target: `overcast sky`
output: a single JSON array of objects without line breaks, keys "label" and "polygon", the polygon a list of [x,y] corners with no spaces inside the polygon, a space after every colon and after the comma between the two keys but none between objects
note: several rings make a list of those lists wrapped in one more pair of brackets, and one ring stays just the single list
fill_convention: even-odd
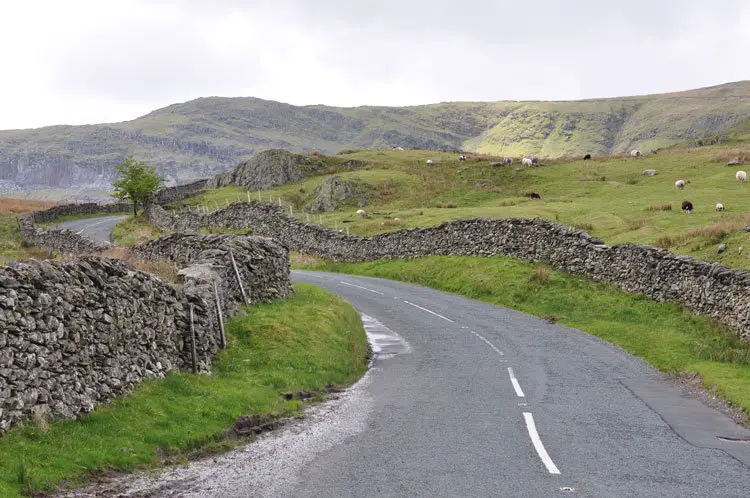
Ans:
[{"label": "overcast sky", "polygon": [[202,96],[253,96],[296,104],[363,105],[404,105],[463,100],[561,100],[675,91],[750,78],[750,0],[566,0],[174,0],[170,1],[4,0],[0,4],[0,129],[119,121],[135,118],[157,108]]}]

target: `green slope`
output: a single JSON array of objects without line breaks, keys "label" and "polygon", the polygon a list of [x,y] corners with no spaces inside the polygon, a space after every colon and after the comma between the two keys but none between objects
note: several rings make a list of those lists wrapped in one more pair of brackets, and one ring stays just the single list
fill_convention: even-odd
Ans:
[{"label": "green slope", "polygon": [[315,150],[331,153],[350,148],[388,148],[392,147],[465,150],[502,155],[536,154],[546,157],[578,156],[587,153],[601,155],[626,151],[635,146],[647,150],[719,135],[742,137],[748,136],[750,108],[750,81],[672,94],[567,102],[533,102],[447,103],[408,107],[373,107],[341,108],[325,106],[296,106],[254,98],[203,98],[162,108],[135,120],[121,123],[79,126],[56,126],[33,130],[0,131],[0,191],[16,186],[89,187],[108,187],[114,175],[113,166],[129,154],[153,163],[172,181],[184,182],[227,170],[262,149],[277,148],[300,151]]}]

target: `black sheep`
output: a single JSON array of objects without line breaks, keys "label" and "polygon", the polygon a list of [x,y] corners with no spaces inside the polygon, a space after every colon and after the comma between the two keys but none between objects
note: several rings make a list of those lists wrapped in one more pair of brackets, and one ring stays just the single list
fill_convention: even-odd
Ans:
[{"label": "black sheep", "polygon": [[592,156],[590,155],[592,154],[586,154],[583,159],[584,160],[590,160]]},{"label": "black sheep", "polygon": [[526,195],[532,199],[541,199],[541,197],[538,193],[534,192],[531,192]]},{"label": "black sheep", "polygon": [[691,213],[694,209],[693,204],[689,201],[686,200],[682,202],[682,210],[687,213]]}]

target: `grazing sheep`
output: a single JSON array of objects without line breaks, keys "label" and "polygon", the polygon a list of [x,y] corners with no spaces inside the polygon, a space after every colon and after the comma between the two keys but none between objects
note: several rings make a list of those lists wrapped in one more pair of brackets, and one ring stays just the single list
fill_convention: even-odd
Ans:
[{"label": "grazing sheep", "polygon": [[642,171],[642,175],[647,176],[655,176],[657,173],[657,171],[653,169],[646,169]]},{"label": "grazing sheep", "polygon": [[682,210],[687,213],[691,213],[694,209],[693,204],[689,201],[686,200],[682,202]]},{"label": "grazing sheep", "polygon": [[736,179],[741,182],[745,182],[747,178],[747,173],[744,171],[737,171],[736,175]]},{"label": "grazing sheep", "polygon": [[725,209],[724,205],[721,203],[717,203],[715,208],[717,212],[718,211],[724,211]]},{"label": "grazing sheep", "polygon": [[533,156],[531,157],[532,165],[534,166],[538,166],[540,163],[540,161],[538,157],[537,156]]},{"label": "grazing sheep", "polygon": [[640,151],[635,149],[630,152],[631,157],[638,157],[642,155]]},{"label": "grazing sheep", "polygon": [[675,187],[680,190],[684,189],[685,185],[685,181],[681,179],[675,182]]},{"label": "grazing sheep", "polygon": [[507,165],[511,165],[513,162],[513,158],[509,157],[504,157],[502,162]]},{"label": "grazing sheep", "polygon": [[725,243],[721,243],[718,247],[717,252],[719,254],[723,253],[726,249],[726,245]]},{"label": "grazing sheep", "polygon": [[522,160],[522,165],[525,166],[532,166],[533,163],[531,158],[527,157],[524,157]]},{"label": "grazing sheep", "polygon": [[590,155],[592,154],[586,154],[583,158],[583,160],[590,160],[592,156]]},{"label": "grazing sheep", "polygon": [[458,159],[460,160],[458,161],[466,161],[466,156],[464,155],[460,155]]},{"label": "grazing sheep", "polygon": [[531,192],[527,194],[526,194],[529,198],[534,199],[541,199],[541,195],[535,192]]},{"label": "grazing sheep", "polygon": [[433,161],[430,159],[429,159],[425,162],[428,164],[433,164]]},{"label": "grazing sheep", "polygon": [[366,212],[362,209],[358,209],[356,212],[356,214],[361,215],[366,215]]}]

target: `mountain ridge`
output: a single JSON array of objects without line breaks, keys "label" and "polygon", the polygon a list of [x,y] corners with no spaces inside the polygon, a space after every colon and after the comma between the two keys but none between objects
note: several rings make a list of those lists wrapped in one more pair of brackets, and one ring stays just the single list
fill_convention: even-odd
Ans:
[{"label": "mountain ridge", "polygon": [[299,106],[253,97],[202,97],[157,109],[132,120],[115,123],[79,125],[55,125],[43,128],[0,131],[0,192],[39,187],[74,188],[107,188],[115,177],[114,166],[129,154],[152,163],[173,183],[182,183],[226,171],[264,149],[281,148],[299,152],[318,151],[331,154],[347,148],[411,148],[456,149],[500,155],[536,154],[547,158],[588,154],[603,155],[623,152],[633,147],[650,150],[722,135],[731,136],[734,129],[745,131],[750,121],[750,80],[685,91],[636,96],[557,101],[445,102],[405,107],[387,106],[332,107],[321,104]]}]

